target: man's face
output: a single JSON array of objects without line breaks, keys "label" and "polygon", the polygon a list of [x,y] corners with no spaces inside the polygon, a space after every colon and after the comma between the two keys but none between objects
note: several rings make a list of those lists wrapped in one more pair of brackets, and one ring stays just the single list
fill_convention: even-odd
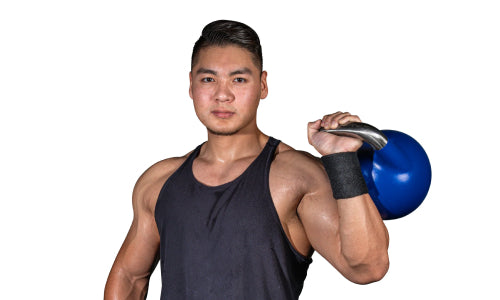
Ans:
[{"label": "man's face", "polygon": [[219,135],[230,135],[240,132],[249,132],[257,129],[256,122],[256,114],[260,99],[264,99],[267,95],[267,72],[261,72],[252,60],[251,53],[245,49],[235,46],[226,46],[224,47],[210,47],[202,49],[199,53],[198,61],[190,73],[190,96],[193,100],[195,110],[198,117],[211,133]]}]

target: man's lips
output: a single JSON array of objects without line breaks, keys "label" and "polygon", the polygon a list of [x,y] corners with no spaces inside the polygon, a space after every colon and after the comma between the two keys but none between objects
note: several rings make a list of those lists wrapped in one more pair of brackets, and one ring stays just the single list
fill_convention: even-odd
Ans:
[{"label": "man's lips", "polygon": [[218,118],[222,118],[224,119],[229,118],[235,114],[234,112],[227,110],[214,110],[210,112]]}]

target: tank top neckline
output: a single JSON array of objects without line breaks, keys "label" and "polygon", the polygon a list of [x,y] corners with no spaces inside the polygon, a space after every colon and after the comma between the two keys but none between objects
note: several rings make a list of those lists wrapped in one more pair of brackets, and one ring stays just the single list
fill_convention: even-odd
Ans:
[{"label": "tank top neckline", "polygon": [[274,143],[275,145],[277,140],[269,136],[268,140],[258,156],[254,159],[242,173],[232,180],[222,184],[214,186],[208,185],[198,180],[194,175],[193,168],[193,164],[194,160],[198,157],[200,150],[204,143],[200,144],[194,151],[191,156],[187,166],[189,175],[195,184],[200,187],[205,189],[212,190],[217,190],[224,189],[240,181],[259,160],[265,159],[266,153],[268,153],[270,147],[272,147]]}]

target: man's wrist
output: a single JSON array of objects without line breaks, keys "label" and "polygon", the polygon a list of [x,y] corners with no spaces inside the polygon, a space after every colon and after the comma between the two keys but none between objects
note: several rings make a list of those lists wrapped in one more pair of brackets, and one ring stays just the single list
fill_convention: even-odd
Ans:
[{"label": "man's wrist", "polygon": [[340,153],[357,153],[357,151],[355,150],[351,150],[340,149],[332,151],[331,150],[327,152],[320,152],[320,153],[323,157],[326,156],[332,155]]},{"label": "man's wrist", "polygon": [[364,179],[356,152],[337,152],[322,156],[321,160],[329,177],[332,188],[334,198],[339,199],[352,198],[369,192]]}]

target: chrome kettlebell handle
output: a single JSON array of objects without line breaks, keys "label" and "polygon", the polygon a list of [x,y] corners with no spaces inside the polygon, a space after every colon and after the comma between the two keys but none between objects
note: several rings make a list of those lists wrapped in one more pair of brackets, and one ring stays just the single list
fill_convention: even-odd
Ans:
[{"label": "chrome kettlebell handle", "polygon": [[328,129],[320,128],[320,131],[331,133],[342,136],[346,136],[360,139],[372,146],[375,150],[379,150],[383,148],[388,143],[388,139],[384,133],[373,126],[365,123],[357,122],[352,122],[334,129]]}]

